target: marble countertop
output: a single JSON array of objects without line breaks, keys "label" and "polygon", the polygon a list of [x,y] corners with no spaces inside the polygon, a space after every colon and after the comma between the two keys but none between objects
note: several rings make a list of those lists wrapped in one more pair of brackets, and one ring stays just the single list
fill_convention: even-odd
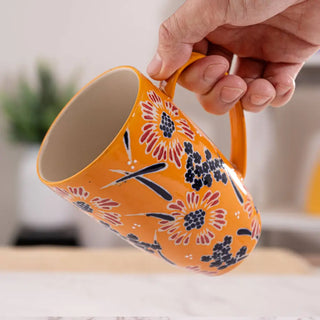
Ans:
[{"label": "marble countertop", "polygon": [[130,317],[121,316],[117,317],[31,317],[21,318],[11,317],[7,319],[3,318],[1,319],[10,320],[24,320],[22,319],[31,320],[192,320],[250,320],[319,320],[320,317],[304,316],[300,317],[294,316],[296,317],[279,317],[275,316],[267,317],[212,317]]},{"label": "marble countertop", "polygon": [[151,319],[169,319],[178,320],[201,317],[205,319],[231,319],[236,316],[240,319],[254,319],[269,320],[282,319],[291,320],[295,319],[304,320],[319,319],[320,313],[320,273],[309,275],[227,275],[215,278],[194,274],[121,274],[99,273],[35,272],[11,272],[1,271],[0,276],[0,318],[8,317],[20,319],[24,317],[58,317],[48,319],[75,319],[72,317],[82,317],[79,319],[106,319],[125,320],[126,316],[133,320],[132,316],[140,317],[145,316],[142,320]]}]

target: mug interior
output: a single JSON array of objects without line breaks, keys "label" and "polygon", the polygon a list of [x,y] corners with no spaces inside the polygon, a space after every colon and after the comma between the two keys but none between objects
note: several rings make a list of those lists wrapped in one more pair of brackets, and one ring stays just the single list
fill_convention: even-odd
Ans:
[{"label": "mug interior", "polygon": [[57,182],[68,178],[85,168],[104,151],[114,138],[122,127],[127,119],[135,103],[139,89],[139,77],[133,69],[124,67],[107,72],[95,80],[82,90],[69,104],[61,113],[50,129],[44,141],[39,155],[38,168],[41,178],[50,182]]}]

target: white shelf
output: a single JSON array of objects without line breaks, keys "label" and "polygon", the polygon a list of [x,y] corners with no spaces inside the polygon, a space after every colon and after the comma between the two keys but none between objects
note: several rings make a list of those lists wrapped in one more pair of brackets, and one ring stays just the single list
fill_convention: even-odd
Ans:
[{"label": "white shelf", "polygon": [[315,215],[295,210],[290,210],[286,209],[284,210],[280,209],[276,210],[261,212],[262,229],[272,231],[286,231],[306,233],[307,232],[316,232],[320,233],[320,215]]}]

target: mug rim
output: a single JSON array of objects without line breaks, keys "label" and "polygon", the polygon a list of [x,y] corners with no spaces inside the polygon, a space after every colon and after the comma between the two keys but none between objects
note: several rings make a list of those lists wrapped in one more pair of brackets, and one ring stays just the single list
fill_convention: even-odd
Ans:
[{"label": "mug rim", "polygon": [[[40,146],[37,158],[37,164],[36,168],[39,179],[44,183],[49,186],[53,186],[58,184],[65,183],[71,180],[80,175],[97,162],[111,147],[121,134],[138,107],[137,102],[140,100],[142,88],[141,82],[142,84],[141,77],[142,77],[149,81],[138,69],[132,66],[126,65],[121,66],[115,67],[105,71],[94,78],[78,90],[74,95],[60,111],[50,126],[43,139]],[[49,136],[52,132],[55,126],[61,117],[69,107],[84,91],[101,78],[109,73],[124,69],[128,69],[132,71],[136,74],[138,83],[138,89],[137,94],[135,100],[127,117],[122,126],[114,136],[106,147],[91,161],[81,169],[75,173],[63,179],[53,181],[45,179],[41,174],[40,165],[41,159],[43,154],[43,150],[48,141]]]}]

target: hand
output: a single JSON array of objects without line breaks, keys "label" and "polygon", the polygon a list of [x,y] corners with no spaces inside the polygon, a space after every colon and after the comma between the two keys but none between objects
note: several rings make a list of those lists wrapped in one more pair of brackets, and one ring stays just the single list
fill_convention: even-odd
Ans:
[{"label": "hand", "polygon": [[[268,105],[281,106],[289,101],[295,89],[295,79],[306,60],[320,48],[320,0],[267,0],[186,0],[182,6],[170,17],[162,23],[159,32],[159,40],[157,53],[148,67],[148,72],[151,77],[157,80],[165,80],[188,60],[193,50],[206,54],[205,58],[194,63],[183,72],[178,83],[196,93],[200,102],[207,111],[218,114],[226,113],[240,98],[244,109],[255,112],[260,111]],[[225,75],[229,68],[233,55],[238,55],[234,75]]]}]

